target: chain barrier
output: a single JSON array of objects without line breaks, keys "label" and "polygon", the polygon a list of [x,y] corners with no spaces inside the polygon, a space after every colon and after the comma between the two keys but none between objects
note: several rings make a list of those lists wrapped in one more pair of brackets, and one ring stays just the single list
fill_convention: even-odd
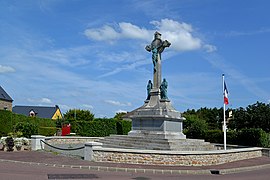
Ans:
[{"label": "chain barrier", "polygon": [[84,149],[84,146],[76,148],[69,148],[65,149],[67,148],[62,148],[51,145],[42,140],[39,141],[49,146],[50,147],[60,150],[68,151],[77,150]]}]

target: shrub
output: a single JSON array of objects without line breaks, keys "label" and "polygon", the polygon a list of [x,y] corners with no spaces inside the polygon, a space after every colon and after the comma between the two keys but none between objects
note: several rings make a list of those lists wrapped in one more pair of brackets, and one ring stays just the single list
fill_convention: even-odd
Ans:
[{"label": "shrub", "polygon": [[212,143],[223,143],[223,132],[220,130],[208,130],[207,132],[206,130],[205,136],[205,140]]},{"label": "shrub", "polygon": [[55,134],[59,128],[53,127],[39,127],[38,130],[38,134],[40,135],[47,136],[51,136],[55,135]]},{"label": "shrub", "polygon": [[204,139],[206,131],[207,131],[208,127],[208,126],[205,120],[199,119],[198,116],[194,115],[186,115],[185,128],[185,132],[188,138],[191,138]]},{"label": "shrub", "polygon": [[130,121],[122,120],[117,120],[113,118],[109,119],[105,118],[97,118],[99,119],[95,119],[92,121],[78,121],[72,120],[70,121],[71,125],[71,131],[76,133],[76,134],[81,136],[100,137],[108,136],[111,134],[120,134],[118,135],[126,134],[130,131],[131,127],[131,123]]},{"label": "shrub", "polygon": [[123,120],[117,120],[116,124],[117,134],[120,135],[127,135],[128,133],[131,129],[132,124],[131,121]]},{"label": "shrub", "polygon": [[13,132],[14,132],[14,128],[19,122],[33,124],[33,126],[40,127],[55,127],[55,121],[51,119],[47,119],[35,117],[30,117],[13,113],[10,111],[8,111],[0,110],[0,136],[7,136],[8,133]]},{"label": "shrub", "polygon": [[269,134],[262,130],[263,129],[257,128],[252,128],[248,129],[246,128],[241,130],[240,129],[238,136],[238,144],[249,146],[265,147],[269,147]]},{"label": "shrub", "polygon": [[29,138],[32,136],[30,135],[36,134],[38,133],[38,129],[36,125],[31,123],[25,122],[20,122],[16,124],[14,128],[15,132],[19,131],[22,132],[24,137]]}]

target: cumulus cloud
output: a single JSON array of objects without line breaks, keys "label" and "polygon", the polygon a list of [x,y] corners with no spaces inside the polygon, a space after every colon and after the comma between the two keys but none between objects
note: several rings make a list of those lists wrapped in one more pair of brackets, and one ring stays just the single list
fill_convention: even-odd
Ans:
[{"label": "cumulus cloud", "polygon": [[168,39],[172,44],[172,48],[178,51],[184,51],[200,49],[202,46],[202,41],[198,38],[194,37],[192,33],[193,29],[191,25],[183,22],[181,23],[173,20],[167,19],[163,19],[160,21],[152,21],[151,24],[155,25],[158,30],[158,31],[162,32],[162,35],[164,39]]},{"label": "cumulus cloud", "polygon": [[106,103],[116,106],[131,106],[132,104],[128,102],[129,103],[122,103],[118,101],[109,100],[105,100]]},{"label": "cumulus cloud", "polygon": [[122,22],[118,23],[116,27],[108,26],[110,25],[105,25],[100,28],[90,28],[85,30],[84,34],[90,39],[100,41],[106,41],[111,42],[122,38],[132,39],[136,39],[148,41],[153,38],[153,34],[156,30],[162,33],[163,39],[167,39],[172,43],[171,48],[177,51],[188,51],[192,50],[203,49],[207,52],[212,52],[216,50],[215,46],[204,43],[200,38],[195,36],[194,30],[191,24],[188,24],[184,22],[180,22],[169,19],[162,19],[159,21],[153,21],[149,22],[155,27],[153,29],[149,29],[143,28],[127,22]]},{"label": "cumulus cloud", "polygon": [[84,34],[90,39],[92,39],[100,41],[108,41],[116,39],[120,37],[120,35],[119,33],[115,31],[115,29],[110,26],[106,25],[105,24],[102,28],[90,29],[85,30]]},{"label": "cumulus cloud", "polygon": [[0,73],[6,73],[15,72],[15,69],[9,66],[6,66],[0,65]]}]

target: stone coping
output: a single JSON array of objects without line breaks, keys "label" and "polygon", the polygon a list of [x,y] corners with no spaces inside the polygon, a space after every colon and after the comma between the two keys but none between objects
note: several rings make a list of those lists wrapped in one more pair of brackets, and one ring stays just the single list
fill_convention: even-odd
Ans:
[{"label": "stone coping", "polygon": [[104,137],[87,137],[73,136],[51,136],[45,137],[44,135],[45,139],[45,140],[58,139],[90,139],[88,140],[97,139],[104,139]]},{"label": "stone coping", "polygon": [[222,150],[204,151],[169,151],[153,150],[149,150],[133,149],[129,149],[111,148],[105,148],[98,146],[97,147],[93,147],[94,152],[95,151],[114,152],[132,153],[143,154],[155,154],[174,155],[208,155],[219,154],[238,153],[243,152],[258,151],[262,151],[263,148],[254,147],[250,148],[243,148],[226,150]]}]

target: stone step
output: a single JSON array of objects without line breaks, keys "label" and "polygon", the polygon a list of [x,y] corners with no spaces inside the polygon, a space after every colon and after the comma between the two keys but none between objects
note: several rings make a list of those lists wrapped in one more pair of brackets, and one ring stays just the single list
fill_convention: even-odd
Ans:
[{"label": "stone step", "polygon": [[144,149],[151,150],[166,150],[183,151],[202,151],[217,150],[211,146],[192,146],[176,147],[172,147],[156,146],[128,146],[122,145],[107,144],[102,147],[114,148],[118,148],[131,149],[141,149],[146,150]]},{"label": "stone step", "polygon": [[138,142],[138,143],[119,141],[99,141],[103,143],[103,147],[107,147],[124,148],[129,148],[146,149],[165,150],[185,150],[189,149],[200,150],[213,150],[215,149],[214,146],[209,143],[203,144],[192,144],[186,145],[180,144],[172,144],[168,142],[166,143],[154,143]]},{"label": "stone step", "polygon": [[107,142],[112,142],[110,141],[117,142],[122,142],[139,143],[166,143],[168,142],[173,144],[186,145],[191,145],[195,144],[198,145],[211,144],[208,142],[206,142],[202,140],[183,139],[179,139],[175,140],[176,139],[171,140],[163,139],[149,139],[131,138],[126,138],[112,137],[114,138],[109,137],[104,139],[100,141]]},{"label": "stone step", "polygon": [[134,149],[139,149],[160,150],[175,150],[186,151],[215,150],[216,148],[211,144],[201,139],[173,139],[175,138],[169,139],[159,138],[155,137],[155,138],[136,136],[122,135],[113,135],[106,137],[103,139],[99,140],[99,142],[103,143],[103,147],[119,148]]},{"label": "stone step", "polygon": [[160,138],[154,137],[156,138],[144,137],[131,136],[121,135],[110,135],[112,136],[105,137],[105,139],[109,139],[114,140],[114,139],[121,140],[138,140],[138,141],[150,139],[150,140],[155,141],[155,140],[158,141],[181,141],[194,142],[198,143],[201,142],[205,142],[204,140],[200,139],[170,139]]}]

